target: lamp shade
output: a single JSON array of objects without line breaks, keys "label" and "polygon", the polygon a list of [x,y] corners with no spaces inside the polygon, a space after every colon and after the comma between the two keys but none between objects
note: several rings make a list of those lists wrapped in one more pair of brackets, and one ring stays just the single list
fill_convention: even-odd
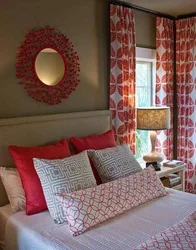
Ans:
[{"label": "lamp shade", "polygon": [[170,108],[168,107],[138,107],[137,110],[137,129],[146,130],[162,130],[169,129],[170,127]]}]

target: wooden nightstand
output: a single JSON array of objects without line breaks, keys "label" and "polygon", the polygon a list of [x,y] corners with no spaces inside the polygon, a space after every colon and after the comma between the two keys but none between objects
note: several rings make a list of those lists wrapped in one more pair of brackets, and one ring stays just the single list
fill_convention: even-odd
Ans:
[{"label": "wooden nightstand", "polygon": [[185,168],[186,164],[185,163],[180,165],[179,165],[175,167],[169,167],[161,166],[161,170],[159,171],[157,171],[157,173],[160,178],[163,177],[164,177],[170,174],[178,173],[181,178],[181,183],[171,188],[173,188],[179,190],[184,191],[185,187]]}]

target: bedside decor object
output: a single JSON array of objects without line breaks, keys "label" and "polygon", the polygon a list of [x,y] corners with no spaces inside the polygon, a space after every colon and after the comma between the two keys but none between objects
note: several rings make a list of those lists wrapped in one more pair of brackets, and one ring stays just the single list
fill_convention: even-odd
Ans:
[{"label": "bedside decor object", "polygon": [[160,167],[157,162],[146,162],[146,168],[152,165],[156,171],[160,171]]},{"label": "bedside decor object", "polygon": [[179,166],[184,164],[184,162],[177,160],[170,160],[165,162],[164,161],[163,166],[170,167],[172,168],[173,167]]},{"label": "bedside decor object", "polygon": [[150,133],[150,138],[152,147],[151,152],[146,155],[143,156],[143,158],[146,163],[153,162],[157,162],[157,166],[156,170],[160,170],[160,163],[163,159],[163,157],[160,153],[156,152],[155,148],[157,135],[156,130],[162,130],[169,129],[170,125],[170,108],[168,107],[140,107],[138,108],[137,109],[137,129],[146,130],[152,130]]},{"label": "bedside decor object", "polygon": [[[163,166],[161,167],[161,171],[158,171],[157,174],[162,181],[163,176],[164,177],[168,179],[168,183],[167,187],[171,187],[171,188],[183,191],[185,191],[185,172],[186,164],[184,163],[180,165],[172,168],[170,167]],[[171,180],[173,176],[173,178],[175,179]],[[179,178],[176,178],[177,177]]]},{"label": "bedside decor object", "polygon": [[23,85],[29,96],[39,102],[44,102],[48,104],[53,105],[61,103],[62,99],[66,99],[75,89],[79,82],[78,76],[79,78],[80,66],[78,53],[74,50],[74,46],[68,37],[58,32],[52,28],[33,30],[28,34],[26,35],[25,40],[21,45],[18,50],[16,68],[16,75],[19,80],[20,85]]}]

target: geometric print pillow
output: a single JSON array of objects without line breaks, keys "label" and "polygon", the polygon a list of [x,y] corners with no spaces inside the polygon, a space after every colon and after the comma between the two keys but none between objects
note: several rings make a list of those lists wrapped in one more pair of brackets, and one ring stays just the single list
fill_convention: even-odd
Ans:
[{"label": "geometric print pillow", "polygon": [[88,157],[86,152],[82,152],[82,153],[75,155],[62,159],[50,160],[34,158],[33,160],[36,171],[40,179],[46,201],[50,214],[53,219],[55,223],[61,224],[67,221],[61,205],[59,201],[55,197],[54,193],[69,193],[77,190],[84,189],[95,186],[96,185],[96,181],[94,177]]},{"label": "geometric print pillow", "polygon": [[101,179],[102,183],[104,183],[133,174],[143,170],[142,169],[140,165],[135,158],[129,147],[125,144],[120,145],[115,147],[98,150],[89,150],[87,151],[90,158],[93,162],[96,169]]},{"label": "geometric print pillow", "polygon": [[76,191],[72,193],[66,193],[56,194],[57,198],[61,203],[63,207],[67,218],[70,231],[73,236],[81,234],[89,228],[124,212],[142,204],[158,197],[163,196],[167,194],[167,192],[156,173],[153,166],[151,166],[141,172],[110,182],[94,187],[83,190]]}]

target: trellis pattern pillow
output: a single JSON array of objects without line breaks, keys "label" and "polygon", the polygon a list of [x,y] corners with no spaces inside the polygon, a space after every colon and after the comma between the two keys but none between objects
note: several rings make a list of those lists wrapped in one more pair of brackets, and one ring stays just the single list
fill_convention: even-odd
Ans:
[{"label": "trellis pattern pillow", "polygon": [[101,179],[102,183],[105,183],[109,181],[112,181],[119,178],[125,177],[132,174],[133,174],[143,170],[142,169],[140,165],[135,158],[129,147],[125,144],[114,147],[100,150],[87,150],[88,154],[93,162],[96,169]]},{"label": "trellis pattern pillow", "polygon": [[146,169],[136,174],[110,182],[91,188],[74,192],[68,194],[64,193],[60,194],[56,194],[57,198],[61,203],[67,217],[68,222],[70,231],[73,236],[79,235],[85,231],[89,228],[106,220],[122,213],[146,202],[156,198],[167,194],[167,192],[156,173],[152,165]]},{"label": "trellis pattern pillow", "polygon": [[33,160],[36,171],[40,179],[43,190],[48,208],[51,216],[53,218],[54,222],[60,224],[66,221],[66,218],[61,205],[59,201],[55,197],[54,193],[69,193],[77,190],[84,189],[91,187],[96,185],[96,181],[94,177],[86,151],[76,155],[62,159],[53,160],[49,160],[34,158]]}]

